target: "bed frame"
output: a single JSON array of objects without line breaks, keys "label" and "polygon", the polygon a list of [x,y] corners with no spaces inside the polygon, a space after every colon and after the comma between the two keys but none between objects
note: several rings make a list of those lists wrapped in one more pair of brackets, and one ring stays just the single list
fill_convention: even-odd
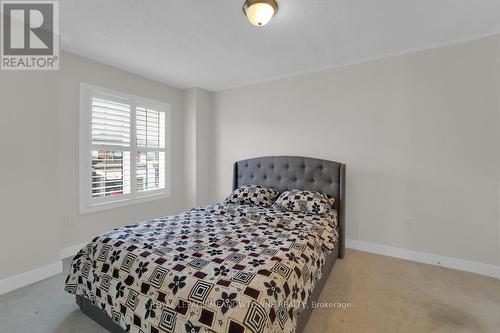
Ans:
[{"label": "bed frame", "polygon": [[[336,198],[335,207],[338,213],[339,239],[334,251],[330,253],[323,268],[323,274],[314,289],[305,310],[298,316],[296,332],[301,333],[304,329],[312,310],[312,302],[317,301],[334,265],[337,258],[343,258],[345,253],[345,188],[346,168],[345,164],[331,161],[305,157],[281,156],[267,156],[254,158],[235,162],[233,169],[233,190],[241,186],[251,184],[261,185],[275,188],[281,192],[294,189],[317,191],[328,194]],[[112,333],[127,333],[103,312],[88,300],[80,296],[76,296],[76,302],[84,313]]]}]

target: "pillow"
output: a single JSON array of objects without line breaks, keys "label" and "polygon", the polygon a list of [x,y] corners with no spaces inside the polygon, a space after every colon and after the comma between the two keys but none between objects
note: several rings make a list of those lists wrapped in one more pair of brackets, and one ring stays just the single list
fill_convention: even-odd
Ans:
[{"label": "pillow", "polygon": [[277,209],[321,215],[332,209],[335,199],[329,195],[318,192],[297,190],[292,190],[290,191],[286,191],[282,193],[274,205]]},{"label": "pillow", "polygon": [[225,199],[224,203],[241,204],[249,204],[263,206],[271,206],[275,201],[280,192],[274,189],[258,185],[245,185],[235,190]]}]

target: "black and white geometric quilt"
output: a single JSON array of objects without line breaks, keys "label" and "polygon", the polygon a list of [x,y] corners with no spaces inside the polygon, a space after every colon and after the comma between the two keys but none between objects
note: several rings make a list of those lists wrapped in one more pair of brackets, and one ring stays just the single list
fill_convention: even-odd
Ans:
[{"label": "black and white geometric quilt", "polygon": [[321,274],[327,254],[335,248],[338,239],[336,212],[332,210],[321,216],[296,212],[274,210],[270,207],[219,204],[214,206],[193,209],[183,214],[161,218],[116,229],[96,237],[75,256],[66,280],[65,291],[88,299],[128,332],[228,332],[232,333],[291,332],[295,329],[297,315],[301,312]]}]

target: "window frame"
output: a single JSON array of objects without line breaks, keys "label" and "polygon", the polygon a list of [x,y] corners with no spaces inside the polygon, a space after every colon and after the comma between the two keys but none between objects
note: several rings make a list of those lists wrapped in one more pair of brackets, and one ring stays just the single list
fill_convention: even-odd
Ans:
[{"label": "window frame", "polygon": [[[79,137],[79,213],[83,214],[156,200],[165,199],[171,197],[171,105],[167,103],[84,83],[80,83]],[[121,195],[117,197],[92,198],[92,179],[91,170],[92,150],[104,150],[130,152],[130,193]],[[92,97],[103,97],[130,104],[130,147],[115,145],[97,145],[92,143],[92,128],[91,105]],[[165,188],[141,192],[136,192],[136,160],[138,151],[145,152],[165,152]],[[164,148],[137,147],[136,120],[137,107],[144,107],[160,111],[165,113],[165,139]]]}]

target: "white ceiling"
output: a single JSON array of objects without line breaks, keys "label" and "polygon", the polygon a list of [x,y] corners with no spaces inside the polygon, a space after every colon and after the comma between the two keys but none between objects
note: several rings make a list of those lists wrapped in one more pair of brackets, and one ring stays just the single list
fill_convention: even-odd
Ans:
[{"label": "white ceiling", "polygon": [[477,37],[500,32],[500,0],[278,0],[280,10],[268,26],[258,28],[250,25],[242,13],[243,0],[62,0],[60,4],[60,18],[63,49],[181,88],[199,87],[209,90],[218,90],[363,60]]}]

